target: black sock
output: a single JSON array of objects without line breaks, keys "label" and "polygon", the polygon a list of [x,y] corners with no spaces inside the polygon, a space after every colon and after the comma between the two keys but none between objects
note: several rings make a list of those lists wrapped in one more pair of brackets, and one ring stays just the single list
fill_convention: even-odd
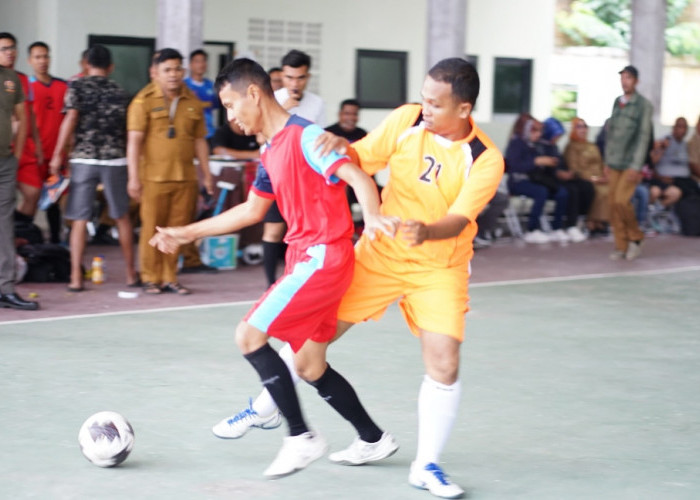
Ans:
[{"label": "black sock", "polygon": [[262,241],[263,249],[263,264],[266,277],[268,281],[268,286],[271,286],[276,281],[277,275],[277,267],[280,260],[284,258],[285,248],[285,244],[281,242],[274,243],[272,242]]},{"label": "black sock", "polygon": [[14,220],[18,222],[32,223],[33,221],[33,217],[25,214],[16,210],[14,212]]},{"label": "black sock", "polygon": [[370,443],[374,443],[380,440],[383,433],[381,429],[375,424],[362,405],[354,389],[346,379],[328,365],[323,375],[316,381],[309,383],[317,389],[319,395],[327,402],[342,416],[354,426],[362,440]]},{"label": "black sock", "polygon": [[59,205],[57,203],[53,203],[47,208],[46,213],[47,220],[49,224],[50,232],[50,239],[51,243],[60,243],[61,217],[61,213]]},{"label": "black sock", "polygon": [[309,431],[303,418],[299,402],[293,381],[286,365],[280,356],[268,343],[259,349],[244,356],[251,364],[258,373],[263,384],[270,394],[288,423],[290,436],[296,436]]}]

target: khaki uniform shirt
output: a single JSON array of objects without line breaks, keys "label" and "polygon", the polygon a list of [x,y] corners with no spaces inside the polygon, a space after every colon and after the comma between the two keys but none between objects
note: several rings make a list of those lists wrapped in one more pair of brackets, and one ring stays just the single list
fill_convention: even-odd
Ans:
[{"label": "khaki uniform shirt", "polygon": [[175,131],[174,137],[169,138],[169,130],[171,126],[170,111],[171,102],[167,101],[159,85],[151,82],[135,96],[128,108],[127,127],[129,131],[144,131],[143,159],[141,170],[141,180],[156,182],[181,181],[197,181],[197,176],[193,161],[195,156],[194,139],[205,138],[207,130],[201,102],[197,98],[183,82],[172,125]]},{"label": "khaki uniform shirt", "polygon": [[14,114],[15,105],[24,101],[25,99],[20,81],[16,73],[12,70],[0,67],[0,158],[8,157],[12,154],[11,145],[13,139],[12,126],[12,118]]}]

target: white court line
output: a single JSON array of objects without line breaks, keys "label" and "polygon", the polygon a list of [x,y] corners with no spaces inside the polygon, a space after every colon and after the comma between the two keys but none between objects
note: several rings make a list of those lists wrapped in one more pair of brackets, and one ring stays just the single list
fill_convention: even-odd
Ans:
[{"label": "white court line", "polygon": [[257,300],[244,301],[210,304],[204,304],[188,306],[169,307],[152,309],[119,311],[103,313],[50,317],[35,319],[8,321],[0,321],[0,326],[7,325],[40,322],[54,321],[70,319],[81,319],[113,316],[131,314],[142,314],[162,312],[167,312],[198,309],[220,307],[242,305],[249,305],[254,304]]},{"label": "white court line", "polygon": [[700,266],[689,266],[685,267],[639,271],[601,273],[541,278],[534,278],[515,280],[496,281],[470,284],[469,288],[512,285],[529,284],[535,284],[553,282],[571,281],[593,279],[639,276],[685,272],[700,271]]},{"label": "white court line", "polygon": [[[696,271],[700,271],[700,266],[690,266],[686,267],[653,270],[590,274],[553,277],[498,281],[470,284],[470,289],[500,286],[530,284],[535,284],[593,279],[639,276]],[[132,314],[141,314],[210,308],[254,304],[256,300],[210,304],[203,304],[190,306],[137,310],[118,311],[114,312],[52,317],[33,319],[9,321],[0,321],[0,326],[18,324],[54,321],[72,319],[79,319],[103,317]]]}]

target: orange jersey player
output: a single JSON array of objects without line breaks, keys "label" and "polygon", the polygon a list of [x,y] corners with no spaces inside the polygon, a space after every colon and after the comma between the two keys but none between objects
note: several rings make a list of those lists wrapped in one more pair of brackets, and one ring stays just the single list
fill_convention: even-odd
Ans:
[{"label": "orange jersey player", "polygon": [[[471,116],[479,91],[479,77],[473,66],[460,58],[440,60],[428,73],[422,89],[423,104],[403,106],[392,112],[380,126],[350,147],[347,140],[328,134],[318,142],[322,151],[348,152],[367,174],[373,174],[388,165],[391,174],[382,194],[381,215],[402,219],[400,232],[394,239],[380,233],[374,241],[363,235],[356,246],[356,263],[352,282],[339,306],[336,339],[357,322],[379,318],[390,304],[397,301],[411,331],[420,338],[426,373],[418,397],[418,447],[409,474],[409,484],[444,498],[463,497],[464,490],[450,480],[439,465],[439,457],[447,441],[457,414],[461,388],[458,377],[459,351],[464,335],[464,316],[468,309],[469,262],[473,253],[472,241],[477,231],[476,218],[496,192],[504,171],[503,157],[488,137],[477,127]],[[239,437],[252,427],[265,428],[277,411],[269,395],[263,392],[249,408],[215,426],[214,433],[220,437]],[[357,465],[371,461],[371,454],[361,442],[345,450],[329,455],[332,461],[348,465]],[[283,348],[280,354],[288,360],[291,350]]]}]

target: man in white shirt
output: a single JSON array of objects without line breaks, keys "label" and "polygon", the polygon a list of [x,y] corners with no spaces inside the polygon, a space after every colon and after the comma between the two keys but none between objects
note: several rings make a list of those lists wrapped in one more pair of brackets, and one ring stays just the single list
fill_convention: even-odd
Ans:
[{"label": "man in white shirt", "polygon": [[[305,90],[311,76],[309,72],[311,65],[311,59],[309,55],[298,50],[291,50],[281,59],[283,87],[274,92],[275,98],[290,114],[294,114],[311,121],[323,128],[325,124],[325,106],[321,97]],[[280,214],[275,202],[265,216],[262,240],[263,248],[263,264],[269,287],[276,281],[278,262],[284,258],[285,248],[283,241],[286,230],[286,224]]]},{"label": "man in white shirt", "polygon": [[325,107],[322,98],[313,93],[304,91],[311,76],[309,72],[311,65],[311,59],[309,55],[297,50],[291,50],[282,58],[283,87],[275,92],[275,99],[291,114],[296,114],[301,117],[314,122],[321,127],[325,127]]}]

